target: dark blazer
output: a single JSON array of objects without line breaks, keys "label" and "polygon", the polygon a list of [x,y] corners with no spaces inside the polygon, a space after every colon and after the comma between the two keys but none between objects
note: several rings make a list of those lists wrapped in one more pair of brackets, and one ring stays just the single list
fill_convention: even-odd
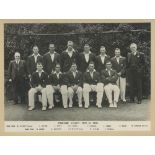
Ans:
[{"label": "dark blazer", "polygon": [[126,58],[121,56],[119,60],[119,63],[117,62],[116,57],[111,58],[112,66],[113,69],[116,70],[117,73],[121,72],[121,77],[125,77],[126,75]]},{"label": "dark blazer", "polygon": [[47,72],[49,76],[51,73],[51,72],[55,70],[55,67],[56,63],[60,63],[60,53],[59,55],[56,51],[54,54],[54,58],[53,63],[49,52],[45,54],[44,53],[43,60],[43,64],[45,72]]},{"label": "dark blazer", "polygon": [[43,58],[40,54],[37,58],[37,60],[35,64],[35,59],[33,55],[30,55],[27,59],[27,70],[28,74],[32,75],[34,71],[35,73],[36,69],[36,66],[37,62],[42,62],[43,64]]},{"label": "dark blazer", "polygon": [[96,70],[100,73],[102,73],[100,72],[106,68],[105,64],[106,65],[107,60],[110,60],[110,56],[106,55],[104,61],[104,63],[102,63],[101,57],[99,54],[96,58]]},{"label": "dark blazer", "polygon": [[17,65],[15,60],[11,60],[13,61],[10,61],[8,70],[9,78],[10,79],[14,80],[16,77],[26,78],[26,72],[27,74],[26,68],[26,64],[24,60],[20,60],[18,65]]},{"label": "dark blazer", "polygon": [[64,72],[68,72],[70,69],[73,62],[75,62],[77,64],[77,68],[79,68],[79,64],[78,61],[79,63],[78,57],[79,59],[79,53],[76,51],[74,51],[72,57],[70,57],[66,51],[66,50],[62,52],[60,57],[61,57],[60,61],[61,60],[60,64],[61,62],[61,71]]},{"label": "dark blazer", "polygon": [[100,74],[98,72],[94,71],[93,74],[93,79],[91,76],[89,71],[88,71],[84,73],[83,79],[83,83],[87,83],[91,85],[95,85],[100,82]]},{"label": "dark blazer", "polygon": [[32,74],[31,83],[32,87],[34,88],[40,85],[45,88],[47,84],[48,80],[48,74],[46,72],[42,72],[40,77],[39,78],[39,74],[37,71]]},{"label": "dark blazer", "polygon": [[[127,68],[130,69],[134,69],[138,71],[136,72],[142,74],[143,72],[143,71],[145,64],[145,58],[144,53],[138,52],[136,52],[138,53],[134,56],[133,55],[132,53],[128,53],[127,58]],[[133,56],[135,59],[135,61],[133,65],[132,60]]]},{"label": "dark blazer", "polygon": [[110,76],[107,70],[106,69],[102,71],[101,74],[101,82],[105,84],[104,85],[111,83],[112,84],[116,84],[116,82],[118,78],[118,76],[116,71],[111,69],[110,74]]},{"label": "dark blazer", "polygon": [[50,74],[48,80],[48,84],[55,86],[57,86],[59,83],[60,87],[62,85],[67,85],[68,83],[68,79],[66,74],[64,73],[60,73],[59,75],[59,79],[57,76],[55,72],[54,72]]},{"label": "dark blazer", "polygon": [[[92,62],[96,63],[95,60],[95,55],[92,53],[89,54],[89,60],[87,63],[85,57],[84,52],[82,53],[80,53],[79,58],[79,69],[82,73],[86,72],[87,69],[90,61],[94,61]],[[95,66],[96,66],[96,65],[95,64]]]},{"label": "dark blazer", "polygon": [[76,74],[75,79],[72,72],[70,70],[67,74],[68,78],[68,83],[69,81],[68,86],[68,87],[72,86],[77,85],[81,87],[82,87],[82,79],[83,81],[82,77],[82,73],[79,71],[76,72]]}]

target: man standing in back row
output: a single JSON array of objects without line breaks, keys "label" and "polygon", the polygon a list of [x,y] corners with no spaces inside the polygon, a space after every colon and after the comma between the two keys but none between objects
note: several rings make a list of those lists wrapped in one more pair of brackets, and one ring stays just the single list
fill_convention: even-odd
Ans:
[{"label": "man standing in back row", "polygon": [[44,53],[43,60],[43,64],[44,70],[49,76],[53,71],[54,73],[55,67],[55,65],[58,63],[60,63],[60,56],[55,50],[55,45],[52,43],[50,43],[49,46],[49,52],[45,54]]},{"label": "man standing in back row", "polygon": [[34,71],[35,72],[37,70],[36,67],[37,62],[43,62],[43,58],[39,53],[39,49],[37,45],[36,45],[34,46],[33,47],[33,54],[28,57],[27,62],[27,70],[29,78],[31,78],[31,77]]},{"label": "man standing in back row", "polygon": [[134,43],[133,42],[130,46],[131,53],[128,53],[127,59],[128,73],[129,78],[130,92],[130,102],[134,102],[134,97],[137,96],[138,102],[136,103],[141,104],[142,98],[142,82],[143,74],[144,70],[145,60],[144,54],[138,51],[137,50],[137,45]]},{"label": "man standing in back row", "polygon": [[77,65],[78,68],[78,52],[74,50],[76,49],[73,48],[73,41],[68,41],[67,45],[67,49],[61,53],[61,63],[60,61],[61,65],[61,71],[64,72],[68,72],[70,69],[73,62],[75,62]]}]

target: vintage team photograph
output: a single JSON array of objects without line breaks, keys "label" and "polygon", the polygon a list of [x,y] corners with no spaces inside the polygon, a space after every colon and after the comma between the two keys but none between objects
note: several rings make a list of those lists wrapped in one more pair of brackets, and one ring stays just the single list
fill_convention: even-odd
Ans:
[{"label": "vintage team photograph", "polygon": [[151,85],[151,23],[147,22],[135,23],[34,23],[17,23],[4,23],[4,81],[4,107],[5,121],[117,121],[150,121]]}]

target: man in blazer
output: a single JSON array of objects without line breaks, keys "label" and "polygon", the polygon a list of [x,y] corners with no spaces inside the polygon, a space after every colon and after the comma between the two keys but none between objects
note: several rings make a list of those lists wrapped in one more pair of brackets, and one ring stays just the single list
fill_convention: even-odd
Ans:
[{"label": "man in blazer", "polygon": [[100,73],[102,73],[100,72],[106,68],[105,65],[107,60],[110,60],[110,55],[109,57],[106,53],[106,48],[103,46],[101,46],[100,49],[100,56],[99,54],[96,58],[96,70]]},{"label": "man in blazer", "polygon": [[[120,92],[119,88],[116,83],[117,79],[118,81],[118,76],[116,71],[111,68],[112,66],[111,61],[107,61],[106,64],[106,69],[101,72],[101,80],[104,84],[104,89],[109,102],[109,107],[117,107],[117,103],[119,98],[119,94]],[[114,100],[112,100],[112,92],[114,92]]]},{"label": "man in blazer", "polygon": [[47,108],[52,109],[54,106],[53,99],[53,95],[55,91],[61,92],[62,96],[63,107],[66,109],[67,107],[68,109],[68,91],[67,89],[68,79],[66,74],[61,72],[60,70],[61,68],[60,69],[60,64],[56,64],[55,69],[55,71],[50,74],[48,80],[48,85],[46,87],[46,93],[49,105],[49,107]]},{"label": "man in blazer", "polygon": [[89,106],[89,94],[92,90],[93,91],[97,92],[97,101],[96,105],[98,108],[102,108],[101,102],[102,104],[103,90],[103,83],[101,83],[100,78],[100,74],[97,72],[96,71],[94,68],[95,64],[94,66],[94,62],[90,62],[88,68],[88,70],[84,73],[83,80],[83,93],[85,104],[85,108],[88,108]]},{"label": "man in blazer", "polygon": [[77,70],[77,66],[76,63],[72,63],[71,69],[70,70],[67,74],[68,78],[68,87],[69,103],[69,107],[72,107],[73,105],[73,99],[72,101],[74,93],[77,93],[78,99],[78,103],[79,107],[82,107],[82,74],[81,72]]},{"label": "man in blazer", "polygon": [[13,90],[14,94],[13,92],[14,104],[18,104],[19,100],[18,102],[18,97],[20,98],[22,103],[26,102],[25,101],[25,79],[27,78],[26,76],[27,72],[26,69],[26,65],[25,61],[20,59],[20,54],[21,53],[17,52],[14,54],[15,60],[10,61],[8,71],[9,77],[9,81],[12,82]]},{"label": "man in blazer", "polygon": [[37,92],[41,92],[42,96],[41,98],[42,100],[42,110],[45,111],[47,107],[46,88],[45,90],[48,80],[48,74],[45,72],[44,72],[42,63],[41,62],[37,62],[37,70],[32,74],[31,83],[32,87],[29,91],[28,94],[29,106],[28,110],[31,111],[35,108],[35,95]]},{"label": "man in blazer", "polygon": [[93,61],[95,65],[95,56],[90,50],[90,46],[87,44],[85,44],[84,48],[84,52],[80,53],[79,58],[79,70],[83,73],[87,71],[88,67],[90,62]]},{"label": "man in blazer", "polygon": [[111,58],[112,66],[113,69],[116,70],[117,74],[118,74],[118,78],[117,82],[116,82],[118,86],[120,89],[120,97],[123,102],[126,102],[125,96],[126,90],[126,58],[121,56],[121,53],[119,48],[116,48],[115,51],[115,57]]},{"label": "man in blazer", "polygon": [[50,75],[53,71],[54,73],[55,68],[55,65],[58,63],[60,63],[60,54],[58,54],[55,50],[55,45],[51,43],[50,45],[49,43],[49,52],[45,54],[44,53],[43,60],[43,64],[45,72],[49,73],[47,74]]},{"label": "man in blazer", "polygon": [[[133,102],[134,102],[134,97],[137,96],[138,100],[138,102],[136,103],[140,104],[142,100],[142,81],[145,63],[145,58],[144,54],[138,51],[137,50],[137,45],[134,43],[133,42],[130,46],[131,53],[128,53],[127,60],[128,74],[130,89],[130,101]],[[136,89],[136,93],[135,91]]]},{"label": "man in blazer", "polygon": [[60,60],[61,66],[61,71],[64,72],[68,72],[70,69],[73,62],[75,62],[78,66],[78,61],[79,61],[78,59],[79,55],[77,51],[75,51],[75,49],[73,47],[73,41],[68,41],[67,45],[67,49],[61,53],[61,62]]},{"label": "man in blazer", "polygon": [[32,53],[29,57],[28,55],[27,64],[27,70],[29,78],[31,78],[31,77],[34,71],[35,73],[36,69],[36,66],[37,62],[43,62],[43,58],[39,53],[39,49],[37,45],[36,45],[34,46],[33,47],[33,55]]}]

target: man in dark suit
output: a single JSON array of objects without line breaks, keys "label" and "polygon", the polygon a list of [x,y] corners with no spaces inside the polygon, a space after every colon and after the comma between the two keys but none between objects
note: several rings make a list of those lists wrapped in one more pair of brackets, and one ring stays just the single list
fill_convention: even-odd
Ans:
[{"label": "man in dark suit", "polygon": [[77,61],[79,61],[78,59],[79,55],[77,51],[75,51],[75,49],[73,47],[73,41],[68,41],[67,45],[67,49],[61,53],[61,63],[60,61],[61,65],[61,71],[64,72],[68,72],[70,69],[73,62],[77,63],[76,64],[80,63]]},{"label": "man in dark suit", "polygon": [[92,61],[93,61],[95,65],[95,56],[90,50],[90,46],[87,44],[85,44],[84,48],[84,52],[82,53],[80,53],[79,58],[79,63],[80,61],[79,66],[79,70],[83,73],[87,71],[89,63]]},{"label": "man in dark suit", "polygon": [[[117,79],[118,81],[118,76],[116,71],[111,68],[112,66],[111,61],[107,61],[106,64],[106,69],[101,72],[101,80],[103,84],[104,82],[104,89],[109,102],[109,107],[117,107],[117,103],[119,98],[119,94],[120,92],[119,88],[116,83]],[[112,100],[112,92],[114,92],[114,100]]]},{"label": "man in dark suit", "polygon": [[47,72],[49,76],[53,71],[54,73],[55,67],[55,65],[58,63],[60,63],[60,54],[58,54],[55,50],[55,45],[51,43],[50,45],[49,43],[49,52],[45,54],[44,53],[43,60],[43,65],[45,72]]},{"label": "man in dark suit", "polygon": [[126,58],[121,56],[121,52],[119,48],[116,48],[115,51],[115,57],[111,58],[112,66],[113,69],[116,70],[117,74],[118,74],[118,78],[117,82],[116,82],[118,86],[120,89],[120,97],[123,102],[126,102],[125,96],[126,90]]},{"label": "man in dark suit", "polygon": [[72,101],[74,93],[77,93],[78,99],[78,103],[79,107],[82,107],[82,73],[77,70],[77,66],[76,63],[72,63],[71,69],[70,70],[67,74],[68,78],[68,87],[69,103],[69,107],[72,107],[73,105],[73,99]]},{"label": "man in dark suit", "polygon": [[26,75],[26,65],[25,61],[20,59],[20,53],[18,52],[16,52],[14,56],[15,58],[15,60],[12,60],[9,65],[8,71],[9,75],[9,81],[12,82],[13,88],[14,95],[13,93],[14,99],[14,104],[18,104],[19,100],[18,101],[18,96],[21,100],[21,103],[24,103],[25,101],[25,79],[27,78]]},{"label": "man in dark suit", "polygon": [[27,70],[29,78],[31,78],[31,77],[34,71],[35,73],[36,69],[36,66],[37,62],[43,62],[43,58],[39,53],[39,49],[37,45],[36,45],[34,46],[33,47],[33,55],[32,53],[29,57],[28,55],[27,64]]},{"label": "man in dark suit", "polygon": [[55,72],[52,72],[49,76],[48,81],[48,85],[46,87],[46,93],[49,105],[49,107],[47,108],[52,109],[54,107],[53,98],[54,91],[55,92],[61,92],[62,96],[63,107],[66,108],[68,108],[68,91],[67,89],[68,79],[66,74],[61,72],[60,70],[61,68],[60,69],[60,64],[56,64],[55,68]]},{"label": "man in dark suit", "polygon": [[83,93],[85,104],[85,108],[88,108],[89,106],[89,94],[92,90],[93,91],[97,92],[97,101],[96,105],[98,108],[102,108],[101,102],[102,104],[103,90],[103,83],[101,83],[100,78],[100,74],[97,72],[96,71],[94,68],[94,62],[90,62],[89,65],[88,70],[84,73],[83,80]]},{"label": "man in dark suit", "polygon": [[107,60],[110,60],[110,56],[106,54],[106,48],[103,46],[101,46],[100,49],[100,56],[99,54],[96,58],[96,70],[100,73],[102,73],[100,72],[106,68],[105,65]]},{"label": "man in dark suit", "polygon": [[[130,101],[133,102],[134,102],[134,97],[137,96],[138,100],[138,104],[140,104],[142,100],[142,81],[144,68],[145,62],[145,58],[144,54],[138,51],[137,50],[137,45],[134,43],[133,42],[130,46],[131,53],[128,53],[127,60],[128,74],[130,89]],[[136,89],[136,93],[135,91]]]},{"label": "man in dark suit", "polygon": [[47,107],[46,88],[45,90],[48,80],[48,74],[45,72],[44,72],[42,63],[41,62],[37,62],[37,70],[32,74],[31,83],[32,87],[29,91],[28,94],[29,106],[28,110],[31,111],[35,108],[35,103],[34,98],[35,100],[35,95],[37,92],[41,92],[42,96],[41,97],[42,106],[42,110],[45,111]]}]

